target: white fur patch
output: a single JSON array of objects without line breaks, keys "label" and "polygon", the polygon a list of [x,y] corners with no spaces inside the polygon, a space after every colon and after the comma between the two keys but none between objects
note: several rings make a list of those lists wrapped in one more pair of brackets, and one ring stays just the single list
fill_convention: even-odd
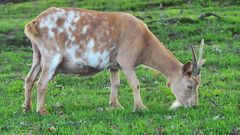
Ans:
[{"label": "white fur patch", "polygon": [[55,23],[50,15],[45,18],[46,19],[41,20],[40,25],[39,27],[42,28],[47,27],[48,29],[48,36],[49,38],[53,38],[54,36],[54,34],[52,30],[57,27],[56,22]]},{"label": "white fur patch", "polygon": [[48,15],[40,21],[39,29],[40,28],[48,28],[48,36],[49,38],[53,38],[54,36],[54,34],[53,29],[56,28],[57,28],[57,26],[56,22],[59,18],[64,17],[64,11],[59,9],[60,10],[56,10],[58,11]]},{"label": "white fur patch", "polygon": [[87,46],[89,49],[93,49],[93,48],[95,44],[93,39],[91,38],[87,44]]},{"label": "white fur patch", "polygon": [[58,27],[57,31],[58,29],[58,34],[59,34],[65,31],[63,30],[65,29]]},{"label": "white fur patch", "polygon": [[[73,37],[72,31],[75,31],[76,29],[76,22],[80,20],[81,16],[82,15],[78,13],[73,11],[66,12],[62,9],[58,8],[56,8],[56,12],[53,13],[48,15],[41,20],[40,23],[39,28],[48,28],[48,37],[53,39],[54,35],[53,29],[57,28],[58,34],[63,33],[61,32],[66,32],[69,39],[72,39]],[[57,27],[57,25],[56,23],[59,18],[63,18],[64,19],[64,23],[62,27]]]},{"label": "white fur patch", "polygon": [[78,45],[74,45],[70,48],[67,48],[66,51],[68,55],[74,64],[80,65],[82,67],[84,65],[86,65],[86,63],[83,59],[79,58],[76,58],[76,52],[79,51],[79,46]]},{"label": "white fur patch", "polygon": [[89,26],[87,25],[85,25],[82,30],[82,33],[85,34],[86,34]]},{"label": "white fur patch", "polygon": [[75,37],[73,35],[70,40],[73,42],[75,41]]},{"label": "white fur patch", "polygon": [[71,11],[67,12],[67,17],[68,21],[73,21],[75,14],[75,12],[74,11]]},{"label": "white fur patch", "polygon": [[94,52],[93,49],[95,44],[93,39],[91,38],[88,43],[87,45],[87,49],[83,56],[84,57],[86,58],[89,65],[90,66],[96,68],[99,66],[99,68],[106,68],[108,66],[109,62],[109,55],[110,55],[108,51],[106,50],[105,49],[102,53],[100,52]]},{"label": "white fur patch", "polygon": [[81,66],[81,67],[85,66],[89,66],[95,68],[101,68],[99,69],[107,68],[109,64],[109,59],[110,55],[109,51],[105,50],[101,53],[100,51],[95,52],[93,49],[95,45],[95,42],[93,38],[91,38],[88,42],[86,46],[87,47],[85,51],[84,51],[78,59],[76,56],[76,52],[81,51],[78,45],[74,44],[69,48],[68,47],[66,51],[71,60],[74,64],[77,64]]},{"label": "white fur patch", "polygon": [[[63,28],[66,32],[69,40],[70,39],[72,42],[75,41],[75,37],[72,33],[72,31],[75,31],[76,29],[76,24],[75,24],[80,18],[79,14],[77,14],[77,13],[73,11],[69,11],[68,13],[67,11],[66,18],[66,19],[63,25]],[[70,30],[71,28],[71,32]]]},{"label": "white fur patch", "polygon": [[52,80],[51,79],[53,76],[56,70],[56,69],[60,62],[61,58],[61,54],[58,53],[54,55],[51,61],[51,65],[49,67],[48,76],[48,80]]},{"label": "white fur patch", "polygon": [[105,49],[101,55],[101,58],[102,62],[100,63],[100,67],[106,68],[109,64],[109,55],[110,57],[109,51],[106,50]]},{"label": "white fur patch", "polygon": [[68,29],[71,27],[71,23],[70,22],[66,20],[63,25],[63,28],[66,32],[69,40],[70,39],[72,38],[72,32]]},{"label": "white fur patch", "polygon": [[57,43],[54,44],[54,45],[57,51],[59,52],[60,51],[59,47]]}]

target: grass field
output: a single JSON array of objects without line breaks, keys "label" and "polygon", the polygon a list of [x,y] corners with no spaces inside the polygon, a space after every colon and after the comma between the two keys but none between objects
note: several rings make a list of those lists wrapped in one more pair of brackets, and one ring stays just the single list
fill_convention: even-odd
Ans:
[{"label": "grass field", "polygon": [[[77,0],[62,1],[54,0],[41,0],[43,1],[17,3],[0,5],[0,134],[114,134],[210,134],[233,134],[235,135],[240,134],[240,24],[240,2],[236,1],[230,1],[218,0],[214,2],[210,0],[199,0],[191,3],[180,0],[123,0],[119,1],[115,0],[82,0],[78,2]],[[59,75],[49,84],[46,99],[46,106],[51,115],[41,117],[35,112],[36,106],[36,88],[34,88],[33,97],[33,111],[28,114],[24,114],[21,107],[24,99],[24,88],[23,90],[24,79],[30,68],[32,60],[32,51],[30,43],[26,38],[23,32],[24,25],[42,11],[51,6],[61,7],[69,6],[106,11],[122,11],[130,13],[143,20],[151,30],[180,61],[184,63],[192,58],[190,50],[190,45],[198,46],[202,38],[206,39],[205,54],[206,61],[202,71],[202,83],[199,89],[199,106],[196,108],[181,108],[175,111],[167,110],[175,98],[170,89],[165,86],[166,80],[160,73],[141,67],[137,69],[137,75],[141,85],[141,93],[143,101],[150,111],[146,111],[133,113],[133,98],[131,89],[122,73],[121,74],[121,85],[119,91],[119,101],[124,106],[125,110],[110,110],[108,107],[108,101],[110,90],[109,71],[102,72],[92,77],[84,77]],[[211,16],[204,19],[199,19],[199,15],[212,11],[221,17],[219,18]],[[158,7],[162,2],[163,8]]]}]

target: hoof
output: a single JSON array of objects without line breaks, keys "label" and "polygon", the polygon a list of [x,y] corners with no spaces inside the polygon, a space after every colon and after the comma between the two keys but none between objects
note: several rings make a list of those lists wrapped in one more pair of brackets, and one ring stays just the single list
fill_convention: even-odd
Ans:
[{"label": "hoof", "polygon": [[38,114],[42,116],[45,116],[49,114],[49,112],[45,109],[40,109],[42,110],[37,111]]},{"label": "hoof", "polygon": [[124,109],[120,103],[116,102],[114,103],[109,103],[110,107],[110,108],[115,109]]},{"label": "hoof", "polygon": [[134,106],[133,112],[144,111],[148,111],[148,109],[145,105],[141,104],[142,105],[138,105]]},{"label": "hoof", "polygon": [[23,105],[22,108],[23,106],[23,112],[26,113],[31,112],[31,106],[27,106]]}]

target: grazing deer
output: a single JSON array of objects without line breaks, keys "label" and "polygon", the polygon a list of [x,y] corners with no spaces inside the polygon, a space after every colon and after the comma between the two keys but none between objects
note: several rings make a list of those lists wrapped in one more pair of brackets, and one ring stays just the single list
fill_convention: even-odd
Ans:
[{"label": "grazing deer", "polygon": [[37,17],[25,26],[25,33],[32,43],[33,53],[33,61],[32,66],[25,80],[25,101],[23,105],[25,111],[31,111],[31,100],[32,88],[39,73],[40,75],[37,84],[37,112],[43,115],[48,113],[44,106],[44,100],[48,83],[56,74],[60,73],[84,75],[92,75],[105,69],[109,69],[111,78],[110,106],[118,108],[122,108],[117,98],[118,86],[120,82],[118,72],[121,69],[132,87],[134,99],[134,110],[139,109],[147,109],[142,102],[140,95],[140,88],[138,80],[135,73],[135,68],[140,65],[145,65],[164,74],[168,81],[167,86],[171,87],[176,99],[171,108],[182,106],[189,107],[197,104],[198,92],[198,87],[200,80],[200,69],[203,63],[202,56],[202,48],[200,59],[197,63],[195,52],[193,48],[193,65],[190,61],[185,64],[180,63],[151,32],[144,23],[135,17],[127,13],[111,12],[101,12],[72,8],[56,8],[52,7],[43,12]]}]

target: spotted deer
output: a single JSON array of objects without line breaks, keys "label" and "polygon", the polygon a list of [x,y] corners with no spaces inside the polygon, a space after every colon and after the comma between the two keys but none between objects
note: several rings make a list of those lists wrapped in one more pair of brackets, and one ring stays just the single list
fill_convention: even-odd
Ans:
[{"label": "spotted deer", "polygon": [[193,64],[190,62],[183,64],[177,60],[165,46],[159,41],[142,21],[127,13],[115,12],[101,12],[75,8],[58,8],[52,7],[43,12],[25,26],[25,33],[32,43],[33,53],[33,59],[32,66],[25,80],[25,100],[23,106],[25,111],[31,111],[31,98],[33,85],[40,73],[37,83],[37,112],[43,115],[48,113],[44,106],[44,100],[48,83],[57,73],[84,75],[93,75],[102,70],[109,69],[110,73],[111,89],[109,105],[115,108],[123,108],[117,98],[120,81],[118,73],[121,69],[129,82],[133,91],[134,103],[134,110],[141,109],[147,109],[142,102],[140,95],[140,88],[138,80],[136,76],[135,69],[140,65],[144,65],[160,72],[166,77],[168,81],[167,86],[171,88],[176,99],[171,108],[175,108],[181,106],[189,107],[197,104],[198,100],[198,86],[200,82],[200,69],[203,63],[202,56],[203,49],[201,49],[201,56],[197,63],[195,52],[193,48]]}]

